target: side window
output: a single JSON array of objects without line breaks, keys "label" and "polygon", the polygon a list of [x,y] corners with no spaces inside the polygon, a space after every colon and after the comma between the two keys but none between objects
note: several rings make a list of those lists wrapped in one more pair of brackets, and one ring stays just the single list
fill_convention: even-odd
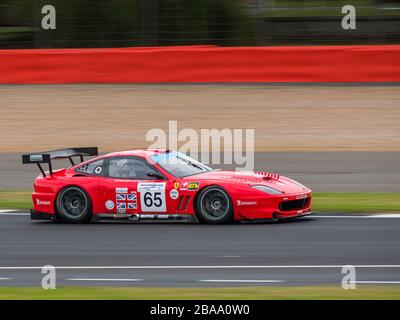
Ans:
[{"label": "side window", "polygon": [[123,178],[139,180],[147,180],[156,179],[153,177],[149,177],[147,174],[155,171],[151,167],[144,162],[140,160],[133,158],[111,158],[109,161],[109,177],[118,178]]},{"label": "side window", "polygon": [[89,174],[99,176],[104,176],[105,172],[104,163],[103,159],[96,161],[83,165],[79,167],[75,170],[77,172]]}]

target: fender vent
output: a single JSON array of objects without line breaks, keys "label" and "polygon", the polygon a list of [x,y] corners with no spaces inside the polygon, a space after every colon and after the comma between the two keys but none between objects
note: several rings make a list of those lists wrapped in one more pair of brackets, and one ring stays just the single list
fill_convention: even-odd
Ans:
[{"label": "fender vent", "polygon": [[180,200],[179,201],[178,207],[178,211],[182,211],[186,212],[188,209],[190,202],[191,196],[181,196]]}]

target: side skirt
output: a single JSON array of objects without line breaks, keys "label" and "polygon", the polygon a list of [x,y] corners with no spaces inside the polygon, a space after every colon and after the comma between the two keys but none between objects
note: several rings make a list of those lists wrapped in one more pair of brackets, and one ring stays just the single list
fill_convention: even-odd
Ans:
[{"label": "side skirt", "polygon": [[92,216],[92,222],[114,222],[137,223],[155,223],[153,222],[161,223],[198,223],[197,219],[194,215],[186,214],[97,214]]}]

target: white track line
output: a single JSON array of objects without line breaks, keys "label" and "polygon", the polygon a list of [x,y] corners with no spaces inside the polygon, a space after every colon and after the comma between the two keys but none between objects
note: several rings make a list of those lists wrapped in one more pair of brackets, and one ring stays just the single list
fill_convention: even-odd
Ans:
[{"label": "white track line", "polygon": [[0,216],[29,216],[30,214],[31,213],[22,212],[18,212],[18,210],[0,210]]},{"label": "white track line", "polygon": [[72,281],[107,281],[124,282],[133,282],[144,281],[144,279],[136,279],[118,278],[70,278],[65,280]]},{"label": "white track line", "polygon": [[0,278],[0,280],[10,280],[14,278],[12,278]]},{"label": "white track line", "polygon": [[378,218],[382,219],[386,218],[387,219],[396,218],[400,218],[400,214],[386,214],[378,215],[380,214],[376,215],[361,215],[357,216],[347,215],[313,215],[309,217],[312,218],[326,218],[345,219],[373,219]]},{"label": "white track line", "polygon": [[398,214],[379,214],[373,215],[373,217],[380,218],[400,218],[400,214],[396,213]]},{"label": "white track line", "polygon": [[[344,266],[350,264],[343,264],[339,265],[167,265],[145,266],[53,266],[57,269],[71,270],[78,269],[76,270],[95,269],[146,269],[193,269],[297,269],[308,268],[312,269],[335,268],[341,268]],[[0,270],[41,270],[44,266],[12,266],[8,267],[2,266]],[[353,267],[358,268],[400,268],[400,265],[352,265]]]},{"label": "white track line", "polygon": [[400,284],[400,281],[351,281],[351,283],[362,284]]},{"label": "white track line", "polygon": [[286,282],[283,280],[248,280],[224,279],[219,279],[221,280],[215,279],[210,279],[208,280],[197,280],[200,282],[204,282],[223,283],[281,283]]},{"label": "white track line", "polygon": [[8,213],[17,211],[19,210],[13,209],[2,209],[1,208],[0,213]]}]

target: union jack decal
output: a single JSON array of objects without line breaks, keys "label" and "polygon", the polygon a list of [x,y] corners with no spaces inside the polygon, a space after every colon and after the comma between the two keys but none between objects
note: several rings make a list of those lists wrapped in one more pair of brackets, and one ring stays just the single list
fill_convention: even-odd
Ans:
[{"label": "union jack decal", "polygon": [[120,203],[117,203],[117,209],[126,209],[126,203],[122,203],[124,202]]},{"label": "union jack decal", "polygon": [[128,209],[137,209],[137,202],[131,202],[133,203],[128,203]]},{"label": "union jack decal", "polygon": [[119,201],[125,201],[126,199],[126,194],[116,194],[116,200]]},{"label": "union jack decal", "polygon": [[127,196],[127,200],[130,201],[135,201],[137,200],[137,196],[136,193],[132,193],[134,194],[128,194]]}]

